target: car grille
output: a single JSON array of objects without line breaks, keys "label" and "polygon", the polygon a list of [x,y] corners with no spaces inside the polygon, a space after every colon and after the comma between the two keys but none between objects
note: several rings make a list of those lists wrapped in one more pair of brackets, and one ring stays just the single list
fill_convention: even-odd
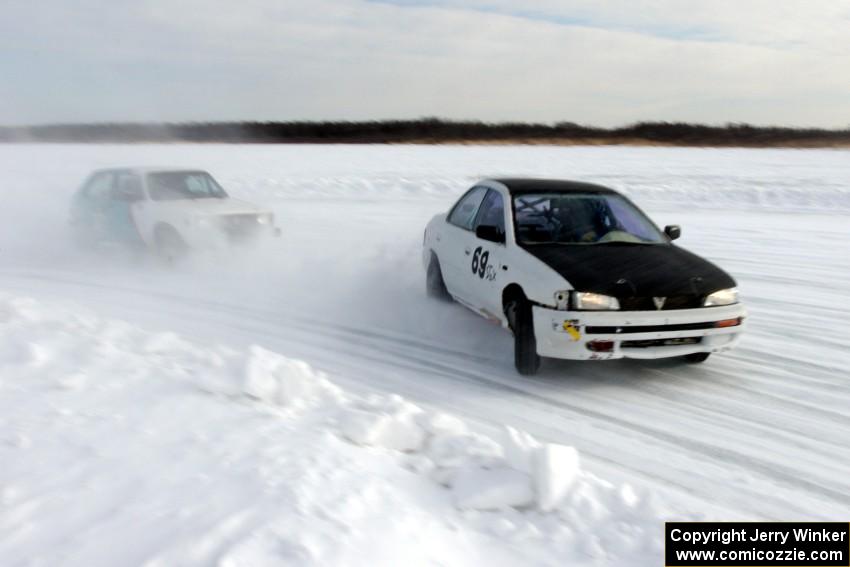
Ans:
[{"label": "car grille", "polygon": [[703,330],[716,328],[716,322],[710,322],[685,323],[677,324],[647,325],[615,326],[585,326],[585,332],[589,334],[639,333],[658,332],[669,332]]},{"label": "car grille", "polygon": [[262,226],[257,220],[257,215],[253,214],[233,214],[220,217],[220,223],[221,229],[233,240],[239,240],[249,238],[258,233]]},{"label": "car grille", "polygon": [[[703,297],[691,293],[686,295],[675,295],[664,298],[664,302],[660,310],[666,310],[689,309],[701,307],[703,302]],[[656,305],[653,297],[622,297],[617,299],[619,300],[621,311],[654,311],[659,309]]]},{"label": "car grille", "polygon": [[646,348],[666,346],[677,346],[698,344],[702,342],[702,337],[684,337],[682,338],[654,339],[650,340],[636,340],[622,341],[620,345],[621,348]]}]

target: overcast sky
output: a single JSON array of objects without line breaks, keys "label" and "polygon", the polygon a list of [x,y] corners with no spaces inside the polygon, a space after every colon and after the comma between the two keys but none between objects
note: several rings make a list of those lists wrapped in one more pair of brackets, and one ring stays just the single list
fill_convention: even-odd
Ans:
[{"label": "overcast sky", "polygon": [[0,0],[0,124],[23,124],[61,121],[369,119],[433,116],[489,120],[570,121],[607,127],[645,120],[689,121],[850,127],[850,0],[315,0]]}]

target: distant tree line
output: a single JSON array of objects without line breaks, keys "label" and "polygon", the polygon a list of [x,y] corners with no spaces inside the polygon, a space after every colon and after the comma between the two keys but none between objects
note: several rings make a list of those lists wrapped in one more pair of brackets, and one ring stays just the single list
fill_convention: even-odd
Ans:
[{"label": "distant tree line", "polygon": [[509,143],[619,144],[640,143],[697,146],[817,146],[850,145],[850,128],[833,130],[809,128],[766,127],[735,123],[719,126],[686,123],[644,122],[617,128],[597,128],[564,121],[554,124],[511,122],[490,123],[477,121],[457,121],[432,118],[414,120],[255,122],[131,123],[62,124],[21,127],[0,127],[0,142],[155,143],[166,142],[221,143]]}]

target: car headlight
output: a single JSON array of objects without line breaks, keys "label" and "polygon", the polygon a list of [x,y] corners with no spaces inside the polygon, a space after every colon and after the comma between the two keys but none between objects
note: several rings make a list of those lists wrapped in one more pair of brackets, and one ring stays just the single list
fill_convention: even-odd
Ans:
[{"label": "car headlight", "polygon": [[573,291],[571,295],[572,299],[572,308],[579,310],[619,310],[620,306],[617,298],[601,294],[589,292],[581,292]]},{"label": "car headlight", "polygon": [[713,292],[706,297],[703,304],[704,307],[729,305],[738,303],[738,292],[737,288],[728,288]]}]

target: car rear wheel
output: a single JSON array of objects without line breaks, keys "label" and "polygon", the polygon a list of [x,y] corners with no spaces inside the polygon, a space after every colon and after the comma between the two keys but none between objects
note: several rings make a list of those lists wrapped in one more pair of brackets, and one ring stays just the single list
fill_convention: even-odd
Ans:
[{"label": "car rear wheel", "polygon": [[445,285],[439,262],[435,254],[432,254],[426,273],[426,290],[427,296],[446,301],[451,301],[451,297]]},{"label": "car rear wheel", "polygon": [[515,367],[520,375],[533,375],[537,373],[541,363],[541,358],[537,353],[533,322],[533,314],[530,303],[524,299],[516,299],[507,304],[506,313],[509,323],[514,334],[514,343]]},{"label": "car rear wheel", "polygon": [[710,354],[711,353],[702,352],[698,353],[694,353],[683,356],[684,360],[690,363],[701,363],[705,361],[709,358]]}]

